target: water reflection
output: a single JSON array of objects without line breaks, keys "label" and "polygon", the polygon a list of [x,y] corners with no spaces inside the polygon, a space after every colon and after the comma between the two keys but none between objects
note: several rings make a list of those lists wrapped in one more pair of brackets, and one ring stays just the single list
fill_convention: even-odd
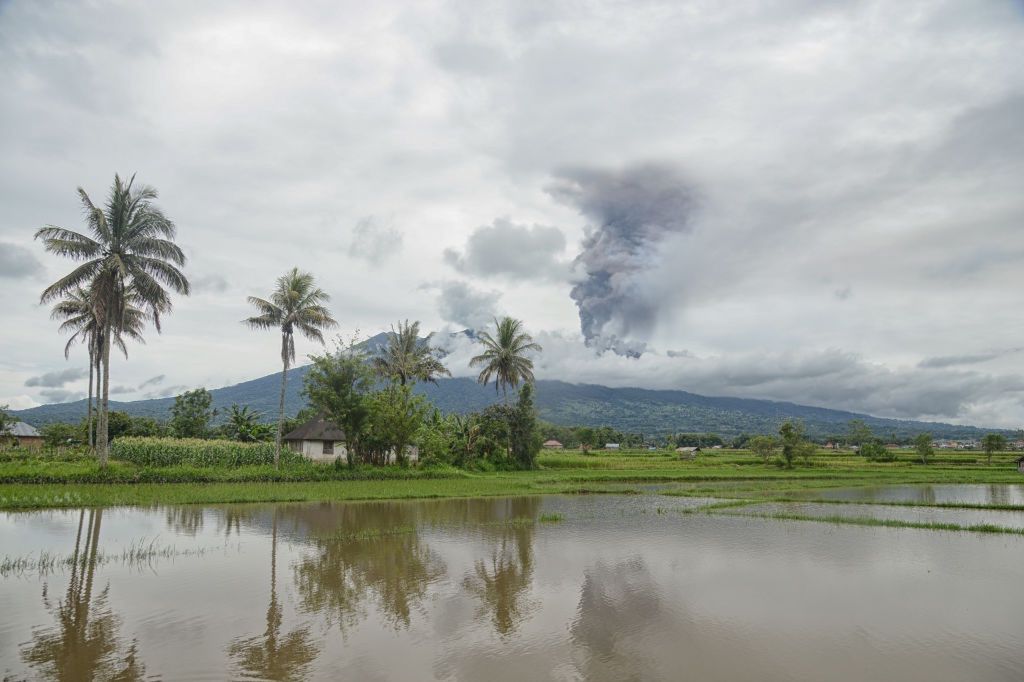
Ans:
[{"label": "water reflection", "polygon": [[142,680],[146,669],[137,656],[137,642],[133,639],[126,647],[119,636],[121,620],[111,609],[109,603],[110,583],[94,593],[94,587],[97,556],[103,513],[103,509],[89,509],[87,525],[85,510],[80,511],[68,584],[63,598],[55,604],[50,601],[47,582],[43,584],[42,599],[45,609],[55,621],[55,625],[33,629],[31,641],[22,650],[22,659],[43,679],[66,681],[89,680]]},{"label": "water reflection", "polygon": [[319,654],[308,626],[296,627],[282,636],[281,632],[283,620],[282,608],[277,595],[277,543],[279,510],[275,509],[273,513],[270,561],[270,595],[266,615],[266,628],[262,634],[249,637],[237,638],[228,648],[228,654],[233,659],[236,669],[248,677],[262,680],[286,681],[306,679],[310,666]]},{"label": "water reflection", "polygon": [[463,579],[463,586],[479,600],[481,607],[477,615],[488,617],[496,632],[501,635],[509,635],[531,610],[528,595],[533,576],[534,562],[533,545],[535,526],[540,507],[540,498],[519,498],[500,501],[504,509],[489,505],[481,508],[492,512],[491,518],[486,519],[483,534],[490,547],[486,556],[475,561],[473,571]]}]

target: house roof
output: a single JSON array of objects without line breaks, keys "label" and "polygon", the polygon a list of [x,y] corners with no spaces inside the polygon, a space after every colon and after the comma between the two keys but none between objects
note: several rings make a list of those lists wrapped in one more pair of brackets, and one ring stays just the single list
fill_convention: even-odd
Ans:
[{"label": "house roof", "polygon": [[41,437],[41,434],[32,426],[24,422],[19,421],[14,423],[8,427],[7,432],[10,435],[16,437]]},{"label": "house roof", "polygon": [[563,444],[559,441],[554,439],[549,439],[542,444],[545,445],[561,445]]},{"label": "house roof", "polygon": [[284,436],[282,440],[297,441],[309,440],[314,441],[346,441],[345,434],[337,425],[327,419],[324,414],[320,413],[314,418],[298,427]]},{"label": "house roof", "polygon": [[701,448],[694,446],[684,446],[678,447],[676,449],[677,452],[690,452],[699,451]]}]

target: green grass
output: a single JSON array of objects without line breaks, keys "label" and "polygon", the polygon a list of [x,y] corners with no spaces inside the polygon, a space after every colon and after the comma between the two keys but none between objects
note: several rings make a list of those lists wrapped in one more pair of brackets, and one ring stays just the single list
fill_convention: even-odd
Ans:
[{"label": "green grass", "polygon": [[543,513],[539,518],[540,523],[556,523],[560,522],[564,520],[564,516],[559,513]]},{"label": "green grass", "polygon": [[836,515],[820,516],[806,515],[786,512],[756,513],[716,512],[721,515],[739,516],[780,520],[809,521],[834,524],[881,527],[952,531],[1005,534],[1024,535],[1024,529],[999,526],[994,524],[982,524],[966,525],[944,522],[923,522],[888,519],[881,519],[870,517],[848,517]]},{"label": "green grass", "polygon": [[871,463],[855,455],[819,452],[808,465],[786,469],[742,451],[709,451],[693,461],[681,461],[672,453],[643,451],[589,454],[566,452],[541,455],[537,471],[472,473],[450,468],[402,469],[397,467],[349,469],[307,462],[289,464],[277,470],[269,466],[144,466],[115,460],[102,470],[92,458],[0,456],[0,508],[15,509],[101,505],[143,505],[189,503],[307,501],[469,497],[562,493],[639,493],[641,484],[677,484],[677,488],[663,494],[786,500],[786,496],[801,490],[872,485],[942,483],[1024,483],[1024,476],[1016,471],[1013,453],[996,455],[991,466],[961,453],[939,454],[927,467],[904,457],[893,463]]}]

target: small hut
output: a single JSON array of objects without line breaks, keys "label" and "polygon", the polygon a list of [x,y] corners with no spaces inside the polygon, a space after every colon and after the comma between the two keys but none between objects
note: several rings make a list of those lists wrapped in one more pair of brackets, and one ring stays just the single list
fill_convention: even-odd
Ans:
[{"label": "small hut", "polygon": [[24,422],[18,421],[9,426],[7,430],[6,435],[13,438],[17,446],[33,449],[38,449],[42,447],[43,443],[43,438],[39,431],[32,426]]},{"label": "small hut", "polygon": [[321,413],[284,436],[282,440],[293,450],[300,453],[309,459],[320,461],[331,461],[338,457],[343,457],[347,454],[345,434],[337,425],[327,419],[325,414]]},{"label": "small hut", "polygon": [[675,449],[680,459],[693,460],[701,452],[701,448],[697,446],[682,446]]},{"label": "small hut", "polygon": [[563,445],[560,441],[553,439],[549,439],[543,443],[543,448],[548,449],[563,449]]},{"label": "small hut", "polygon": [[1016,460],[1018,472],[1023,473],[1024,473],[1024,457],[1021,457]]}]

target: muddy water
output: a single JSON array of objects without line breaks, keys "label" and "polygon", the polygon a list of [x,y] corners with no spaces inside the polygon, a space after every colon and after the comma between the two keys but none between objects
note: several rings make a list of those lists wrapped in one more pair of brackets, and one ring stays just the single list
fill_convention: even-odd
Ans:
[{"label": "muddy water", "polygon": [[83,510],[0,514],[0,557],[22,561],[0,576],[0,675],[15,679],[94,679],[625,680],[1024,680],[1024,537],[838,525],[678,513],[700,501],[654,496],[587,496],[417,502]]},{"label": "muddy water", "polygon": [[808,490],[789,493],[794,497],[860,502],[902,502],[924,504],[946,503],[953,504],[1024,505],[1024,484],[936,484],[934,485],[889,485],[862,487],[829,489],[820,491]]}]

